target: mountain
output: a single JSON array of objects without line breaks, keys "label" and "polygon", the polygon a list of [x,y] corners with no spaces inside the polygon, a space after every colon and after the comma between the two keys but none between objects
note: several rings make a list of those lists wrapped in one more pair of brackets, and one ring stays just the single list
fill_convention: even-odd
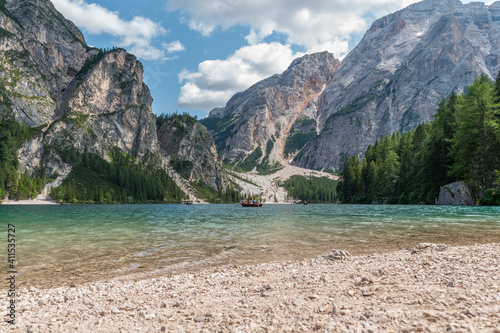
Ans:
[{"label": "mountain", "polygon": [[459,0],[426,0],[375,21],[362,40],[342,62],[321,96],[322,101],[317,118],[321,131],[320,135],[309,143],[294,160],[300,166],[316,169],[329,168],[340,170],[346,157],[353,154],[362,155],[368,146],[385,135],[398,131],[405,132],[423,122],[431,120],[441,99],[455,92],[460,93],[463,88],[473,83],[474,79],[483,73],[495,79],[500,69],[500,2],[496,2],[489,7],[481,3],[462,4]]},{"label": "mountain", "polygon": [[17,121],[25,121],[30,126],[38,126],[54,120],[58,106],[57,101],[61,99],[65,89],[83,65],[87,57],[98,51],[88,47],[82,34],[73,24],[57,12],[50,1],[14,0],[8,1],[2,0],[0,4],[0,56],[2,76],[1,81],[2,88],[0,104],[0,114],[4,116],[13,113]]},{"label": "mountain", "polygon": [[41,126],[44,133],[25,144],[21,151],[21,163],[24,168],[32,172],[43,165],[47,176],[53,174],[60,166],[55,152],[50,147],[61,149],[69,147],[101,153],[115,147],[132,156],[141,159],[158,152],[155,122],[152,112],[152,98],[148,88],[143,82],[143,65],[132,55],[120,48],[106,52],[88,47],[81,32],[69,21],[57,12],[50,1],[13,1],[4,2],[0,19],[3,36],[0,40],[0,56],[2,75],[2,100],[0,104],[0,114],[4,117],[11,117],[32,127]]},{"label": "mountain", "polygon": [[227,182],[227,178],[220,162],[214,140],[206,128],[194,118],[187,115],[179,115],[175,114],[170,116],[160,116],[157,122],[158,125],[157,130],[161,153],[169,162],[173,169],[180,173],[184,178],[192,182],[201,181],[214,189],[222,189]]},{"label": "mountain", "polygon": [[494,79],[500,70],[500,1],[488,6],[481,3],[462,4],[459,0],[425,0],[375,21],[358,45],[340,63],[327,53],[308,55],[293,62],[287,71],[259,82],[247,90],[232,97],[224,108],[213,109],[204,123],[213,134],[221,154],[238,164],[252,151],[257,164],[265,158],[263,151],[270,139],[275,143],[269,158],[278,162],[284,157],[293,160],[292,164],[311,169],[341,169],[347,156],[354,154],[362,155],[368,146],[385,135],[398,131],[405,132],[424,122],[432,120],[440,100],[454,92],[459,93],[482,73]]},{"label": "mountain", "polygon": [[[326,85],[330,80],[339,63],[328,51],[304,56],[293,61],[287,70],[281,74],[277,74],[255,84],[246,90],[233,96],[227,103],[225,107],[212,110],[207,118],[201,121],[210,131],[214,138],[221,155],[236,164],[243,163],[247,156],[256,151],[261,151],[260,156],[254,166],[266,158],[269,163],[278,162],[283,158],[286,142],[291,132],[307,134],[312,132],[315,137],[316,131],[316,122],[319,97]],[[266,151],[265,157],[262,150]]]},{"label": "mountain", "polygon": [[[155,117],[152,111],[152,99],[149,89],[143,82],[143,66],[134,56],[123,49],[101,50],[87,46],[82,34],[74,24],[66,19],[57,11],[49,0],[1,0],[0,5],[0,121],[14,121],[25,124],[31,128],[29,137],[13,155],[18,155],[18,162],[11,163],[20,173],[37,174],[42,173],[47,177],[68,174],[70,166],[64,162],[61,153],[70,150],[97,154],[110,162],[111,152],[118,150],[136,160],[154,168],[167,168],[171,157],[163,148],[168,144],[165,140],[165,134],[169,129],[165,126],[162,131],[164,140],[159,142]],[[215,190],[222,190],[225,185],[218,169],[195,168],[189,179],[193,181],[208,179]],[[221,166],[218,156],[211,151],[211,147],[200,146],[199,150],[209,149],[206,159],[211,159],[212,164]],[[0,177],[6,187],[13,186],[15,175]],[[4,139],[9,142],[10,136],[3,138],[0,134],[0,141]],[[185,155],[186,159],[198,157],[194,155]]]}]

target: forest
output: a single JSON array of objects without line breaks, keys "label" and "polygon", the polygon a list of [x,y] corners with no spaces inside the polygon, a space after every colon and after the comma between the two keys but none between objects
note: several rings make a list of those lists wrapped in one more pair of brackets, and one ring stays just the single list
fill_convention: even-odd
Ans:
[{"label": "forest", "polygon": [[398,132],[390,136],[386,136],[367,148],[361,161],[356,154],[347,158],[337,190],[341,203],[376,203],[409,204],[417,203],[434,204],[441,186],[457,181],[467,183],[479,205],[500,205],[500,74],[494,83],[483,74],[460,95],[453,94],[440,102],[432,123],[425,123],[410,131],[403,134]]},{"label": "forest", "polygon": [[337,182],[326,177],[315,177],[307,178],[303,176],[295,175],[284,181],[284,187],[288,194],[288,200],[290,198],[304,202],[313,203],[337,203],[337,197],[336,190]]},{"label": "forest", "polygon": [[65,163],[72,165],[72,171],[59,187],[51,189],[51,197],[59,201],[71,203],[149,203],[179,202],[186,198],[184,194],[170,177],[165,170],[148,166],[126,154],[116,149],[109,153],[110,163],[99,155],[85,151],[83,153],[72,148],[58,152]]},{"label": "forest", "polygon": [[182,134],[187,134],[187,129],[185,125],[191,125],[197,122],[197,116],[193,117],[185,112],[181,115],[176,113],[170,114],[164,113],[160,115],[156,116],[156,121],[157,129],[159,129],[163,124],[167,122],[171,123],[173,127],[175,127],[180,130]]}]

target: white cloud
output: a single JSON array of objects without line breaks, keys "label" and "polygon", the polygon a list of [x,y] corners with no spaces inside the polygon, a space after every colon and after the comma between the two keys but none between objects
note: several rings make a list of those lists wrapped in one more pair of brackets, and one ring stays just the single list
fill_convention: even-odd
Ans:
[{"label": "white cloud", "polygon": [[381,16],[402,8],[417,0],[311,0],[306,2],[301,0],[214,0],[210,1],[200,0],[169,0],[166,7],[170,11],[180,11],[191,28],[208,37],[216,28],[226,29],[236,25],[248,26],[251,30],[246,38],[249,44],[261,43],[268,36],[275,32],[284,33],[287,37],[287,43],[299,45],[308,50],[318,50],[325,47],[339,59],[349,51],[346,47],[353,33],[363,33],[368,27],[367,14]]},{"label": "white cloud", "polygon": [[170,43],[163,43],[163,47],[166,51],[168,53],[180,52],[185,50],[185,46],[179,41],[174,41]]},{"label": "white cloud", "polygon": [[[209,110],[217,106],[223,106],[234,93],[244,90],[256,82],[276,73],[282,72],[300,54],[293,54],[290,44],[303,47],[309,53],[328,50],[341,61],[354,45],[349,44],[353,35],[358,37],[366,31],[374,18],[392,13],[420,0],[231,0],[168,0],[166,7],[168,11],[177,11],[181,12],[183,22],[187,23],[191,29],[199,32],[205,36],[209,36],[217,29],[228,29],[236,25],[249,27],[249,33],[245,38],[250,45],[240,49],[224,60],[211,60],[200,63],[197,72],[182,71],[179,75],[179,80],[183,85],[177,102],[184,107]],[[276,32],[286,35],[286,45],[275,43],[264,43],[264,39]],[[494,0],[487,0],[487,4],[491,4]]]},{"label": "white cloud", "polygon": [[91,34],[110,34],[118,38],[118,46],[126,48],[138,57],[147,60],[161,60],[165,58],[165,51],[153,45],[153,40],[157,37],[168,33],[161,25],[147,18],[137,16],[129,21],[124,20],[120,18],[119,13],[111,11],[99,5],[91,3],[89,4],[82,0],[52,0],[55,7],[67,18],[75,23],[78,27],[82,28]]},{"label": "white cloud", "polygon": [[[304,55],[292,52],[291,44],[299,45],[305,48],[308,53],[328,50],[341,60],[349,51],[350,34],[364,32],[368,27],[363,15],[370,9],[376,12],[391,12],[402,7],[400,0],[311,0],[307,2],[296,0],[223,0],[204,1],[200,0],[168,0],[167,9],[171,11],[181,11],[185,22],[189,24],[190,28],[208,37],[216,28],[226,29],[236,25],[249,26],[249,33],[246,39],[250,45],[241,48],[224,60],[208,60],[199,64],[197,72],[190,72],[184,69],[179,75],[179,81],[183,85],[177,102],[181,107],[207,110],[224,105],[234,94],[271,75],[283,72],[295,58]],[[275,32],[286,34],[288,44],[272,43],[264,43],[263,39]]]},{"label": "white cloud", "polygon": [[225,60],[208,60],[200,63],[196,72],[190,72],[184,69],[179,75],[179,82],[184,84],[181,89],[178,101],[179,105],[183,107],[207,110],[224,105],[235,93],[245,90],[251,85],[274,74],[283,72],[295,58],[304,55],[292,52],[290,45],[283,45],[279,43],[261,43],[243,47],[239,49]]}]

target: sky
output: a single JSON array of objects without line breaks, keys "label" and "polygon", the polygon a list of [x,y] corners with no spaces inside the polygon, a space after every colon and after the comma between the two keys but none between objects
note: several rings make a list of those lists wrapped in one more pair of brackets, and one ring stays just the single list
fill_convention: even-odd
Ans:
[{"label": "sky", "polygon": [[[158,115],[165,113],[188,113],[201,119],[214,107],[222,107],[236,93],[267,77],[284,71],[294,59],[308,53],[328,51],[340,60],[355,47],[374,20],[403,8],[417,1],[412,0],[186,0],[51,0],[55,7],[68,19],[74,22],[84,34],[87,44],[99,48],[121,47],[133,54],[144,64],[144,82],[149,86],[153,99],[153,112]],[[486,0],[486,5],[494,2]]]}]

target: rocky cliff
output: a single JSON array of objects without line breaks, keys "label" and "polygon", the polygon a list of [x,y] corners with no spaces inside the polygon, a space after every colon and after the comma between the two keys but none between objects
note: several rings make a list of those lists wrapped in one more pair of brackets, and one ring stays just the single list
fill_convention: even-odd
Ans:
[{"label": "rocky cliff", "polygon": [[0,99],[0,115],[13,114],[18,121],[25,121],[30,126],[36,126],[49,123],[56,118],[57,102],[61,97],[65,89],[83,65],[87,57],[98,51],[88,47],[82,34],[73,24],[57,12],[50,1],[18,0],[2,0],[0,4],[0,83],[2,87]]},{"label": "rocky cliff", "polygon": [[362,154],[368,146],[384,135],[399,131],[404,132],[423,122],[431,120],[441,98],[449,96],[453,91],[459,92],[482,73],[495,79],[500,69],[500,1],[488,6],[481,3],[462,4],[459,0],[426,0],[377,20],[367,32],[362,40],[342,62],[322,94],[317,118],[321,134],[307,145],[294,160],[298,165],[314,169],[327,168],[340,169],[347,155]]},{"label": "rocky cliff", "polygon": [[45,133],[45,141],[52,145],[63,146],[68,143],[78,148],[86,148],[92,151],[108,150],[112,147],[117,147],[121,150],[137,158],[142,159],[148,154],[158,152],[159,147],[157,141],[155,119],[152,113],[152,98],[148,88],[143,82],[143,71],[142,64],[132,55],[121,49],[117,49],[104,54],[85,70],[81,70],[70,83],[58,101],[57,118]]},{"label": "rocky cliff", "polygon": [[44,165],[46,176],[61,171],[61,163],[57,156],[57,150],[72,147],[81,151],[86,150],[102,154],[116,147],[133,157],[160,165],[159,148],[156,132],[155,118],[151,111],[152,99],[147,86],[142,83],[143,68],[140,62],[121,48],[103,54],[85,71],[80,70],[65,88],[61,89],[60,99],[55,99],[56,106],[51,119],[45,124],[42,135],[27,142],[21,150],[19,156],[22,167],[30,173]]},{"label": "rocky cliff", "polygon": [[158,152],[159,148],[156,133],[156,128],[151,106],[152,100],[149,90],[143,82],[143,69],[141,63],[132,55],[121,49],[104,52],[87,46],[81,32],[69,21],[56,11],[50,1],[12,1],[2,2],[0,20],[2,35],[0,42],[0,64],[2,92],[0,107],[0,114],[4,117],[11,117],[30,126],[43,126],[43,134],[26,143],[20,153],[21,166],[31,172],[44,164],[47,175],[61,168],[52,148],[61,149],[69,147],[101,153],[117,147],[126,153],[140,159]]},{"label": "rocky cliff", "polygon": [[[261,160],[268,156],[269,163],[279,161],[283,158],[286,141],[297,119],[301,123],[311,121],[315,125],[307,127],[306,132],[316,132],[316,122],[318,106],[321,101],[317,98],[330,80],[338,63],[328,51],[304,56],[294,61],[285,72],[273,76],[257,83],[245,91],[237,94],[230,99],[225,107],[212,110],[207,118],[202,121],[212,133],[219,149],[220,154],[236,163],[241,161],[260,146],[268,152],[262,154]],[[293,130],[299,132],[304,129],[298,124]]]},{"label": "rocky cliff", "polygon": [[166,118],[164,122],[158,127],[158,137],[162,156],[168,160],[173,169],[180,173],[184,178],[190,181],[201,181],[213,188],[217,190],[222,190],[227,182],[227,178],[222,167],[222,163],[219,159],[214,141],[205,126],[193,118],[186,115],[173,115]]},{"label": "rocky cliff", "polygon": [[[133,157],[156,167],[164,166],[170,156],[161,155],[155,120],[152,110],[152,99],[149,89],[143,82],[143,66],[135,57],[122,49],[100,50],[87,46],[82,33],[59,13],[48,0],[0,0],[0,118],[14,119],[31,127],[41,127],[41,134],[27,141],[19,152],[20,169],[31,173],[42,168],[47,176],[67,173],[68,168],[58,156],[58,151],[69,147],[96,153],[108,159],[106,152],[116,148]],[[213,180],[220,176],[215,169],[210,185],[218,185]],[[198,176],[195,169],[191,177],[194,181]],[[204,177],[210,178],[208,170],[204,170]],[[184,158],[199,157],[187,154]],[[164,146],[170,144],[163,139]],[[209,155],[214,152],[208,147]]]},{"label": "rocky cliff", "polygon": [[[383,136],[399,131],[404,132],[423,122],[431,120],[441,99],[461,90],[482,73],[495,79],[500,69],[500,1],[488,6],[481,3],[462,4],[459,0],[426,0],[375,21],[362,40],[339,65],[328,53],[309,55],[295,61],[285,73],[271,77],[232,97],[225,107],[212,110],[205,123],[214,135],[219,149],[224,156],[239,161],[261,145],[263,151],[269,139],[276,139],[271,156],[275,161],[285,157],[297,165],[312,169],[341,169],[346,157],[353,154],[362,155],[368,146]],[[311,134],[311,130],[317,132],[317,136]]]}]

